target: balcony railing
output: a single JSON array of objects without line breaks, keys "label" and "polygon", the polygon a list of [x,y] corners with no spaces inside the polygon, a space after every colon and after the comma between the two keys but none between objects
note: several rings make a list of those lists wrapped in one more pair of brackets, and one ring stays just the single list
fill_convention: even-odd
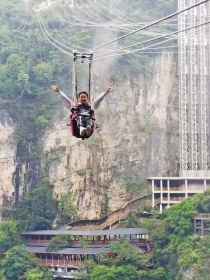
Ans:
[{"label": "balcony railing", "polygon": [[155,206],[161,203],[161,199],[159,198],[155,200],[154,203]]},{"label": "balcony railing", "polygon": [[67,266],[65,265],[72,266],[85,266],[85,262],[83,261],[78,261],[62,260],[46,259],[41,259],[41,261],[43,264],[50,265]]},{"label": "balcony railing", "polygon": [[161,203],[162,201],[166,201],[170,203],[170,202],[175,201],[181,201],[185,199],[185,197],[168,197],[170,198],[166,197],[161,198],[163,199],[159,198],[154,201],[154,204],[155,206]]},{"label": "balcony railing", "polygon": [[73,278],[74,277],[74,273],[70,272],[63,272],[53,271],[53,275],[56,276],[63,278],[67,278],[68,277]]},{"label": "balcony railing", "polygon": [[30,239],[24,239],[24,243],[27,244],[44,244],[48,245],[50,242],[50,240],[44,240]]},{"label": "balcony railing", "polygon": [[197,218],[198,219],[200,218],[203,219],[201,218],[206,219],[204,218],[210,219],[210,213],[199,213],[193,217],[196,219]]},{"label": "balcony railing", "polygon": [[[162,191],[173,192],[180,192],[185,191],[185,188],[181,187],[170,187],[169,189],[164,187],[163,186]],[[161,191],[161,188],[156,188],[153,190],[157,191]]]},{"label": "balcony railing", "polygon": [[166,197],[163,197],[162,200],[165,201],[181,201],[185,199],[185,197],[168,197],[170,198]]}]

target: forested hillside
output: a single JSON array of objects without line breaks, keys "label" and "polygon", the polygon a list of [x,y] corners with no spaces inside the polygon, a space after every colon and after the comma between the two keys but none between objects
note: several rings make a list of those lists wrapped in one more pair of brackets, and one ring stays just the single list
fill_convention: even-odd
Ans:
[{"label": "forested hillside", "polygon": [[[135,133],[135,143],[142,141],[146,142],[140,153],[148,153],[147,144],[153,145],[152,138],[157,139],[162,128],[156,122],[146,121],[142,123],[135,122],[137,126],[130,132],[130,138],[126,138],[127,134],[123,131],[123,145],[118,142],[110,169],[100,161],[107,149],[100,137],[85,144],[91,155],[95,166],[88,162],[88,168],[80,168],[76,173],[83,183],[78,190],[72,191],[72,181],[68,178],[68,189],[59,193],[54,191],[55,183],[50,176],[53,163],[58,162],[61,155],[66,151],[66,147],[60,144],[46,152],[44,148],[45,134],[46,130],[54,129],[54,124],[65,115],[56,95],[49,89],[51,84],[57,84],[66,92],[71,92],[72,74],[72,50],[85,51],[90,50],[94,47],[94,40],[101,27],[120,36],[142,25],[176,11],[176,1],[157,0],[155,6],[153,0],[99,1],[76,1],[74,9],[70,7],[69,1],[11,1],[2,1],[0,8],[0,75],[0,109],[7,112],[13,123],[14,132],[9,139],[9,144],[17,147],[14,162],[15,170],[12,176],[11,188],[15,188],[12,198],[3,193],[2,217],[3,221],[0,225],[1,271],[0,279],[15,280],[21,279],[34,280],[45,280],[52,279],[51,271],[40,263],[34,256],[29,254],[21,241],[20,232],[27,230],[51,229],[55,223],[60,226],[78,218],[81,198],[92,182],[103,206],[98,216],[108,213],[112,210],[108,203],[111,198],[109,186],[120,178],[125,189],[123,196],[130,199],[139,195],[146,189],[145,181],[147,166],[154,166],[153,172],[159,171],[153,156],[147,158],[140,168],[126,149],[133,134]],[[126,226],[147,227],[154,244],[154,271],[146,256],[139,256],[133,248],[128,246],[126,240],[112,245],[111,250],[119,256],[112,260],[102,259],[100,264],[86,263],[90,275],[83,275],[81,279],[110,279],[183,279],[183,271],[189,268],[196,271],[199,279],[207,279],[209,253],[207,249],[208,237],[202,239],[193,237],[192,218],[195,213],[201,211],[208,211],[208,209],[198,209],[197,203],[203,205],[203,196],[178,204],[160,216],[154,212],[153,218],[146,220],[138,218],[139,213],[131,213]],[[154,73],[159,71],[157,63],[164,64],[163,58],[157,59],[161,49],[154,49],[149,53],[143,50],[140,54],[131,54],[113,57],[113,63],[106,77],[106,83],[122,86],[127,90],[126,86],[123,82],[130,73],[132,88],[138,88],[139,75],[151,81]],[[173,27],[174,22],[160,26],[160,29],[152,29],[151,34],[136,34],[121,40],[118,47],[122,48],[138,43]],[[115,127],[117,122],[124,117],[118,107],[113,117],[104,112],[98,115],[105,123],[112,119]],[[115,55],[111,48],[95,51],[97,68],[103,70],[104,60],[99,60],[109,52]],[[137,90],[134,97],[126,99],[126,105],[122,110],[126,111],[129,107],[135,116],[136,113],[132,102],[143,98]],[[79,81],[79,88],[86,86],[88,75],[80,64]],[[124,97],[126,92],[122,91],[107,102],[110,111],[120,98]],[[165,134],[169,137],[166,143],[171,143],[174,136],[170,118]],[[170,174],[174,174],[176,169],[166,164],[163,169]],[[138,158],[139,147],[131,147]],[[74,147],[82,147],[81,143],[74,143]],[[117,190],[114,199],[120,200]],[[148,108],[149,112],[156,110],[152,106]],[[98,133],[103,132],[103,123]],[[176,45],[176,40],[172,40],[172,46]],[[148,95],[147,85],[144,94]],[[160,46],[168,46],[168,42]],[[57,183],[58,188],[63,181]],[[147,44],[138,46],[144,48]],[[96,212],[92,205],[91,210]],[[168,107],[166,111],[170,114]]]}]

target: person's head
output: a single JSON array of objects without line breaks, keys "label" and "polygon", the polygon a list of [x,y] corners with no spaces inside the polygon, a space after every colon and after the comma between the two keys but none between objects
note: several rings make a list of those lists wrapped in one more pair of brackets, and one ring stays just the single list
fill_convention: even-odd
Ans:
[{"label": "person's head", "polygon": [[89,102],[88,99],[88,93],[85,91],[83,91],[79,93],[78,98],[79,103],[85,104]]}]

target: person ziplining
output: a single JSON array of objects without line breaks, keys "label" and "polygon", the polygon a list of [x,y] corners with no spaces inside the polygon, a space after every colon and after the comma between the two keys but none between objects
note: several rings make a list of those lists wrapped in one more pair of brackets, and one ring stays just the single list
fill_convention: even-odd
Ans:
[{"label": "person ziplining", "polygon": [[114,92],[114,88],[110,87],[96,99],[93,102],[93,109],[91,107],[91,105],[88,98],[88,93],[85,91],[83,91],[78,94],[79,98],[75,104],[74,103],[71,99],[66,96],[66,94],[61,91],[57,85],[52,85],[51,88],[54,91],[58,93],[61,99],[64,104],[72,113],[72,122],[76,121],[77,126],[79,130],[79,136],[77,131],[73,131],[74,133],[73,135],[79,138],[89,138],[92,134],[94,130],[94,111],[92,110],[96,110],[99,108],[101,102],[104,98],[109,92]]},{"label": "person ziplining", "polygon": [[[73,51],[73,76],[72,80],[73,88],[73,99],[78,101],[75,102],[70,99],[61,91],[57,85],[52,85],[51,88],[54,91],[58,93],[65,106],[71,111],[70,122],[71,129],[72,135],[78,138],[82,138],[83,140],[90,137],[94,131],[95,126],[95,122],[94,111],[99,108],[101,102],[108,93],[114,91],[114,87],[110,87],[96,99],[93,102],[93,108],[91,108],[90,100],[91,86],[92,82],[91,77],[91,68],[93,56],[93,53],[85,53],[81,54],[76,51]],[[77,80],[76,61],[79,56],[82,60],[82,64],[87,57],[89,60],[89,92],[83,91],[77,94]]]}]

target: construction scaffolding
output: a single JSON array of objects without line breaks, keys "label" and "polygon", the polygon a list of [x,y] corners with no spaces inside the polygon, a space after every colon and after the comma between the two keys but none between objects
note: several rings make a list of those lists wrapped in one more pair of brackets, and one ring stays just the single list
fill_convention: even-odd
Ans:
[{"label": "construction scaffolding", "polygon": [[[210,153],[209,148],[210,118],[209,114],[210,98],[208,94],[210,89],[209,78],[209,69],[210,65],[209,52],[209,27],[204,25],[185,32],[178,40],[179,56],[179,134],[180,140],[180,176],[210,176]],[[180,14],[178,20],[178,29],[180,30],[200,24],[204,23],[208,20],[210,9],[210,2],[208,2],[190,10]],[[195,0],[178,0],[179,10],[184,9],[200,1]]]}]

